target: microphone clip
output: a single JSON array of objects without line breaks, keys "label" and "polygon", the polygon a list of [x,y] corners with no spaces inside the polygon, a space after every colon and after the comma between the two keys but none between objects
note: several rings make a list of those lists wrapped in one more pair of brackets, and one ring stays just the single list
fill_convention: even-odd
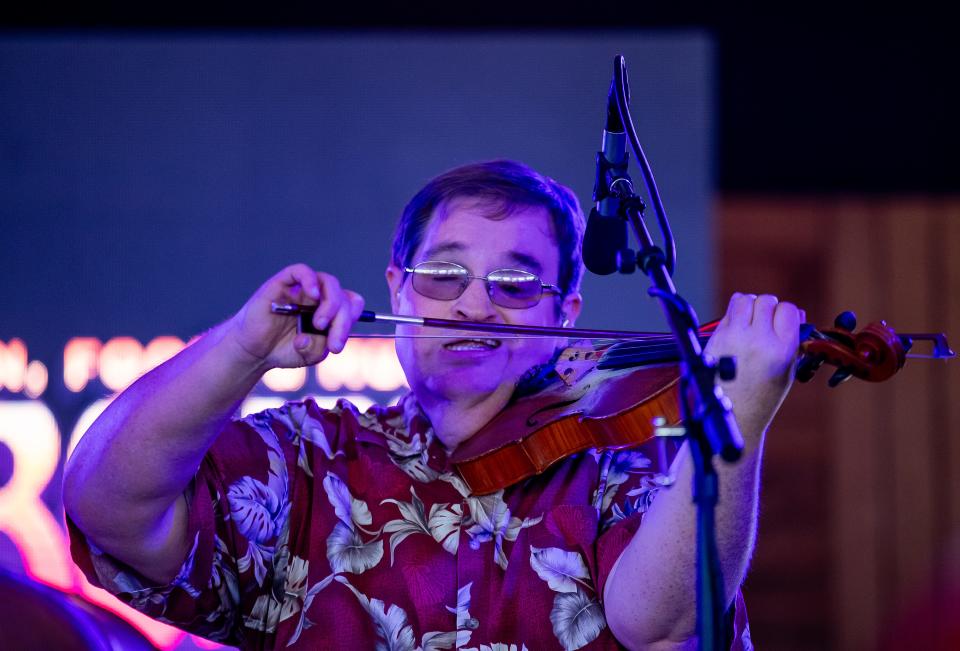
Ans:
[{"label": "microphone clip", "polygon": [[[621,197],[634,194],[632,180],[627,172],[629,160],[629,152],[623,152],[622,160],[616,163],[609,162],[603,152],[599,151],[596,155],[596,172],[593,196],[595,202],[601,202],[610,200],[617,201]],[[607,216],[614,216],[617,207],[613,205],[611,211],[601,211]],[[626,186],[623,191],[614,191],[615,186],[625,184]]]}]

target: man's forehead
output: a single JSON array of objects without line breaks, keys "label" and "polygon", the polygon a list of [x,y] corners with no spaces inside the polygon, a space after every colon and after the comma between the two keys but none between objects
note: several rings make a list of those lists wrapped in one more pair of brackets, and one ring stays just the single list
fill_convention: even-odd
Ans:
[{"label": "man's forehead", "polygon": [[553,231],[552,222],[549,212],[546,207],[537,204],[517,203],[496,197],[480,196],[454,196],[438,204],[431,215],[431,223],[442,220],[453,214],[464,213],[483,217],[493,221],[498,221],[517,216],[523,219],[536,218],[544,215],[550,227],[551,235]]},{"label": "man's forehead", "polygon": [[481,247],[497,253],[504,259],[541,267],[558,253],[553,223],[547,210],[541,206],[515,205],[508,209],[476,198],[467,198],[460,202],[450,202],[443,210],[437,209],[428,227],[421,246],[420,257],[430,257],[446,253],[457,253]]}]

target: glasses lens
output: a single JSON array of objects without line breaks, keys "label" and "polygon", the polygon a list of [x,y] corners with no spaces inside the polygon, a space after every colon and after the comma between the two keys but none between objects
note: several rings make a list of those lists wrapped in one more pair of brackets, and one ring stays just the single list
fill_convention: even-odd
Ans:
[{"label": "glasses lens", "polygon": [[542,296],[542,285],[538,276],[525,271],[504,269],[491,272],[487,278],[491,301],[504,307],[515,308],[526,308],[537,304]]},{"label": "glasses lens", "polygon": [[469,273],[465,268],[453,263],[441,262],[425,262],[414,266],[412,274],[412,286],[415,291],[426,297],[441,300],[453,300],[462,294],[469,280]]}]

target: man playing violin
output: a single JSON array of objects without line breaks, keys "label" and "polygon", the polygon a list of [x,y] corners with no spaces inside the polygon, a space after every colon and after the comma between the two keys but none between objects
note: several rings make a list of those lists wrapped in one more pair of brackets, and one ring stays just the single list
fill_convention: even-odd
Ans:
[{"label": "man playing violin", "polygon": [[[66,467],[64,497],[76,560],[90,578],[145,613],[206,637],[245,648],[519,649],[695,649],[695,513],[691,498],[691,462],[682,446],[668,467],[653,442],[625,451],[590,451],[562,459],[542,474],[489,495],[474,495],[449,462],[452,454],[507,406],[521,377],[552,359],[564,338],[514,338],[452,332],[440,338],[397,338],[396,348],[411,390],[397,405],[360,412],[344,400],[328,411],[309,400],[235,419],[238,405],[268,369],[316,364],[342,350],[365,301],[330,275],[298,263],[270,278],[236,314],[120,394],[84,436]],[[393,312],[479,322],[569,327],[579,315],[583,216],[572,191],[516,162],[497,161],[460,167],[431,180],[406,207],[398,226],[386,276]],[[717,511],[718,548],[727,589],[729,648],[752,649],[739,589],[754,545],[763,436],[790,386],[803,313],[772,296],[735,294],[706,349],[713,355],[736,355],[739,377],[726,386],[747,446],[736,465],[719,464],[721,495]],[[294,319],[270,313],[272,302],[317,305],[312,323],[327,335],[298,334]]]}]

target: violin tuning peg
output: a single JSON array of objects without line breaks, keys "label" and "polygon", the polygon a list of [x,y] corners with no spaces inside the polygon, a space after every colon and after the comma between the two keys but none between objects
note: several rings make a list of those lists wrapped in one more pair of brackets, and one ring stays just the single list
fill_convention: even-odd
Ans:
[{"label": "violin tuning peg", "polygon": [[857,321],[855,313],[851,311],[844,311],[835,318],[834,325],[837,329],[844,330],[848,332],[855,330]]},{"label": "violin tuning peg", "polygon": [[813,378],[817,371],[823,365],[823,360],[810,356],[803,355],[798,363],[797,368],[795,373],[795,377],[799,382],[804,383],[809,381]]},{"label": "violin tuning peg", "polygon": [[720,379],[724,381],[730,381],[736,378],[736,358],[729,356],[723,356],[725,357],[720,357],[717,363],[717,372]]},{"label": "violin tuning peg", "polygon": [[843,382],[849,379],[852,375],[852,371],[841,367],[832,375],[828,381],[828,385],[830,388],[834,388]]}]

